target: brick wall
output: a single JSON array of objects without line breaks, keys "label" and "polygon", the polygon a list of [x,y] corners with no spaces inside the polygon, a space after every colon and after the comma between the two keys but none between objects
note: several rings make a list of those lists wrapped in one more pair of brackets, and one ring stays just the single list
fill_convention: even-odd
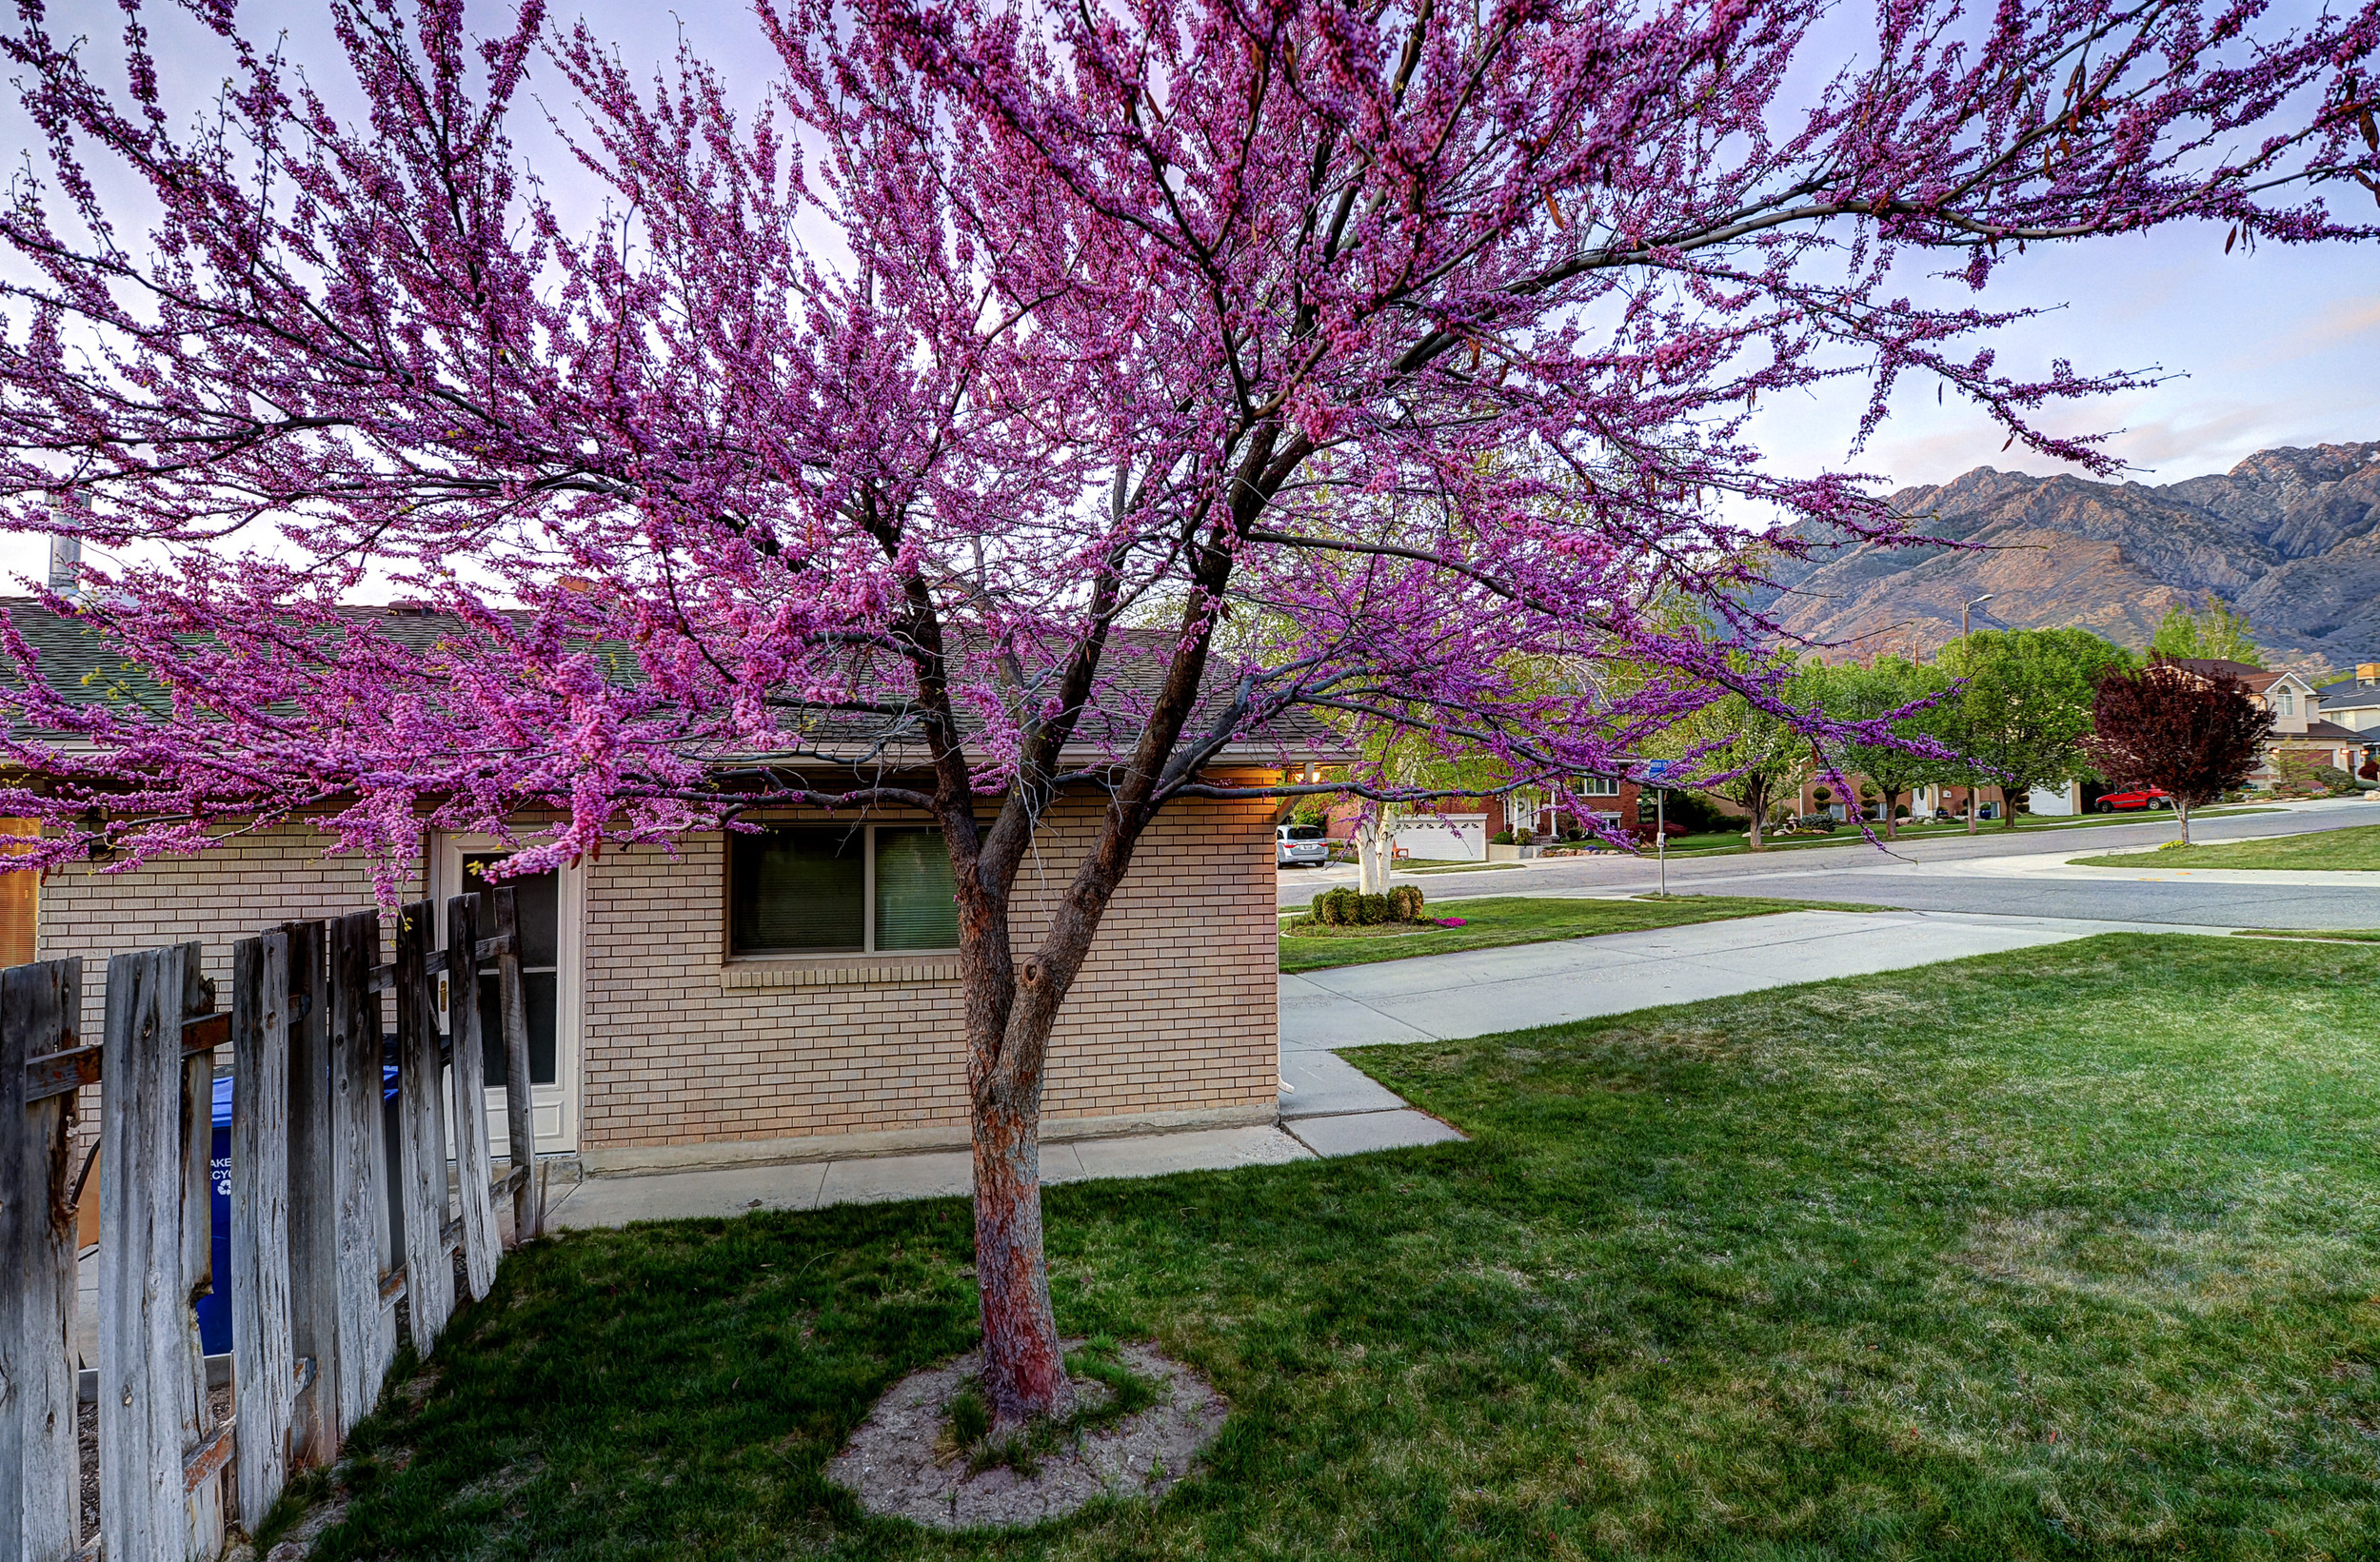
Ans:
[{"label": "brick wall", "polygon": [[[724,959],[724,845],[717,835],[681,841],[674,860],[658,846],[608,850],[587,882],[587,971],[582,1026],[585,1099],[580,1147],[593,1164],[634,1162],[643,1147],[864,1134],[892,1144],[963,1142],[966,1120],[962,988],[953,956]],[[1163,1122],[1269,1113],[1278,1097],[1277,957],[1270,801],[1180,803],[1159,817],[1107,912],[1052,1039],[1044,1118]],[[1029,953],[1097,821],[1093,801],[1067,800],[1045,824],[1019,879],[1015,924],[1020,959]]]},{"label": "brick wall", "polygon": [[[97,1042],[103,1018],[106,965],[110,956],[192,940],[204,943],[204,974],[217,982],[228,1006],[231,945],[281,921],[324,919],[370,908],[374,903],[370,862],[357,856],[323,857],[326,839],[301,827],[231,837],[201,856],[156,860],[134,871],[111,874],[88,864],[52,871],[38,888],[38,958],[84,957],[84,1024],[87,1042]],[[418,900],[424,893],[418,863],[403,881],[402,899]],[[384,940],[383,960],[391,957],[393,948]]]},{"label": "brick wall", "polygon": [[[757,1157],[818,1136],[859,1136],[880,1147],[964,1142],[966,1121],[961,986],[954,956],[730,960],[725,958],[724,841],[713,834],[661,847],[614,848],[585,865],[578,1148],[594,1167],[700,1158],[685,1146],[744,1146]],[[1277,975],[1270,801],[1195,801],[1170,808],[1144,838],[1054,1034],[1043,1115],[1060,1132],[1257,1118],[1277,1101]],[[39,892],[39,957],[86,957],[85,1035],[98,1038],[108,956],[191,939],[206,944],[206,974],[225,982],[232,942],[277,921],[343,915],[373,903],[368,864],[320,856],[321,838],[297,828],[230,840],[199,858],[168,860],[115,876],[86,867],[53,873]],[[1096,821],[1096,802],[1070,799],[1054,811],[1020,878],[1016,923],[1020,959],[1031,948]],[[425,894],[418,869],[402,890],[407,900]]]}]

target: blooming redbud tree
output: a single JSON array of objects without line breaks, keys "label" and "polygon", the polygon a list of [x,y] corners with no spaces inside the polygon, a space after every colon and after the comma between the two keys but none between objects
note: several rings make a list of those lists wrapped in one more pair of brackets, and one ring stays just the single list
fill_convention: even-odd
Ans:
[{"label": "blooming redbud tree", "polygon": [[[110,556],[69,610],[138,669],[116,700],[20,680],[6,757],[34,778],[0,804],[48,826],[12,867],[204,849],[231,821],[308,821],[328,846],[404,860],[427,829],[499,830],[552,810],[519,865],[726,827],[765,807],[923,808],[939,821],[958,881],[987,1391],[1002,1424],[1049,1409],[1065,1392],[1042,1260],[1036,1122],[1051,1028],[1150,821],[1180,800],[1341,790],[1391,803],[1424,792],[1375,772],[1259,788],[1212,765],[1217,756],[1411,732],[1522,787],[1623,769],[1654,737],[1719,697],[1742,698],[1829,748],[1883,733],[1789,702],[1743,593],[1801,521],[1840,538],[1920,540],[1854,473],[1777,476],[1748,434],[1757,399],[1864,375],[1867,435],[1912,375],[1979,405],[2033,451],[2107,471],[2099,446],[2036,427],[2043,407],[2136,382],[2067,366],[2030,381],[1994,366],[1989,285],[2023,247],[2209,221],[2251,243],[2371,239],[2373,10],[2282,30],[2252,6],[2189,0],[1883,0],[1868,27],[1818,0],[1445,7],[1437,0],[1116,0],[1099,7],[761,0],[751,22],[767,90],[741,97],[691,54],[650,80],[535,3],[466,21],[458,0],[337,0],[338,60],[303,74],[227,0],[186,0],[174,27],[210,30],[233,74],[205,104],[169,102],[139,0],[106,49],[79,47],[38,0],[20,0],[4,47],[49,157],[1,208],[0,490],[18,527],[73,531]],[[1029,947],[1011,934],[1010,899],[1041,817],[1061,792],[1101,799],[1100,825]],[[573,224],[518,149],[526,132],[570,139],[574,190],[602,189],[601,214]],[[368,580],[450,614],[430,643],[347,606]],[[1895,290],[1929,267],[1974,302],[1935,307]],[[345,116],[316,88],[343,68],[364,110]]]}]

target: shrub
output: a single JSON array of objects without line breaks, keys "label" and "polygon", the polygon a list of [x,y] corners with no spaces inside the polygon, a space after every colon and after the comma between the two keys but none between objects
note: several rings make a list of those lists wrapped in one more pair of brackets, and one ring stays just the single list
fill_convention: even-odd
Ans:
[{"label": "shrub", "polygon": [[1490,838],[1490,843],[1499,845],[1515,844],[1514,831],[1509,830],[1497,832]]},{"label": "shrub", "polygon": [[[1689,790],[1669,790],[1660,810],[1666,821],[1682,825],[1688,834],[1723,832],[1744,828],[1744,821],[1724,814],[1702,794]],[[1653,811],[1640,801],[1640,813]]]},{"label": "shrub", "polygon": [[1359,912],[1360,898],[1356,890],[1346,885],[1339,885],[1325,892],[1313,902],[1312,915],[1325,926],[1342,926],[1355,925]]},{"label": "shrub", "polygon": [[1391,887],[1387,894],[1391,920],[1402,922],[1418,919],[1424,901],[1422,891],[1418,886],[1399,885]]},{"label": "shrub", "polygon": [[1517,827],[1510,832],[1512,842],[1518,845],[1528,845],[1534,843],[1536,838],[1533,829],[1524,826]]}]

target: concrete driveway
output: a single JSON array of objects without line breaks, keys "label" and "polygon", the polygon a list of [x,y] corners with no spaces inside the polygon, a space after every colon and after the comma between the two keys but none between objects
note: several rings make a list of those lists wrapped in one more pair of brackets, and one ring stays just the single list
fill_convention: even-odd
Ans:
[{"label": "concrete driveway", "polygon": [[1871,913],[1798,912],[1648,931],[1393,960],[1280,977],[1279,1008],[1283,1116],[1369,1111],[1397,1098],[1334,1056],[1331,1048],[1454,1039],[2042,945],[2110,932],[2175,930],[2163,924],[1899,912]]}]

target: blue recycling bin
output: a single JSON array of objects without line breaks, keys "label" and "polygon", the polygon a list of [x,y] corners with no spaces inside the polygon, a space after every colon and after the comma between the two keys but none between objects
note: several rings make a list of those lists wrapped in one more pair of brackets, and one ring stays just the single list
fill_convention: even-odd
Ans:
[{"label": "blue recycling bin", "polygon": [[[232,1349],[232,1318],[230,1286],[230,1130],[234,1087],[234,1078],[228,1075],[214,1078],[212,1093],[212,1130],[209,1174],[212,1290],[195,1304],[203,1353],[210,1355],[228,1353]],[[384,1143],[393,1145],[393,1115],[398,1093],[396,1066],[384,1065]],[[392,1211],[395,1205],[394,1175],[389,1179]]]}]

